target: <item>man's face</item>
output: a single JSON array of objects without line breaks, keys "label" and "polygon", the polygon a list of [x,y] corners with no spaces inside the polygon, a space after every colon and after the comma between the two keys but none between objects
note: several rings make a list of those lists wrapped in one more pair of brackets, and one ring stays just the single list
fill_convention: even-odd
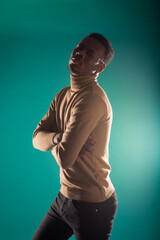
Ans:
[{"label": "man's face", "polygon": [[105,64],[100,60],[103,60],[105,53],[105,48],[99,41],[95,39],[90,37],[87,37],[82,40],[72,52],[67,69],[71,72],[71,74],[76,76],[89,75],[95,75],[95,74],[100,72],[105,68]]}]

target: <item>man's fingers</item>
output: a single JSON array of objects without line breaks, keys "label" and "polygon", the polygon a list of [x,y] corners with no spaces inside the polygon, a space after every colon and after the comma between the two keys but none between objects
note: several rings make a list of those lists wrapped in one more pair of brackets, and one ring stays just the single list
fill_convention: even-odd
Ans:
[{"label": "man's fingers", "polygon": [[91,145],[96,145],[96,141],[92,140],[88,141],[84,144],[88,146]]},{"label": "man's fingers", "polygon": [[82,149],[86,150],[84,151],[90,151],[88,152],[93,151],[94,147],[93,145],[89,144],[85,144]]},{"label": "man's fingers", "polygon": [[90,142],[89,143],[93,145],[95,145],[96,142],[94,140],[90,140]]},{"label": "man's fingers", "polygon": [[86,142],[87,143],[91,144],[95,144],[96,143],[93,139],[92,135],[90,135]]},{"label": "man's fingers", "polygon": [[88,147],[87,149],[84,145],[80,152],[80,154],[84,154],[83,153],[94,151],[93,150],[90,146],[90,148]]},{"label": "man's fingers", "polygon": [[56,144],[57,144],[61,141],[63,134],[64,133],[57,133],[54,138],[55,145]]},{"label": "man's fingers", "polygon": [[90,143],[92,142],[88,143],[86,143],[85,146],[85,148],[93,148],[95,146],[95,142]]}]

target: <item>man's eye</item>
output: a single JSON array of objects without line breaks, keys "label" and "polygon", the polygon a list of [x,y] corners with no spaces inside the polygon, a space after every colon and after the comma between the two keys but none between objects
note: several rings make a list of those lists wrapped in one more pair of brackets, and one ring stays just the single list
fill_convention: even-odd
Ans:
[{"label": "man's eye", "polygon": [[76,51],[82,50],[78,47],[76,47],[73,51],[74,54]]},{"label": "man's eye", "polygon": [[92,56],[92,53],[88,51],[85,53],[89,56]]}]

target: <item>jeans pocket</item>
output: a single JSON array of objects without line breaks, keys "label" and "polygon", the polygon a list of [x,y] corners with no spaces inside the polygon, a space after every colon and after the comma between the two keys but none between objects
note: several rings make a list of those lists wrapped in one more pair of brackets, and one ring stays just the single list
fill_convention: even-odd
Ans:
[{"label": "jeans pocket", "polygon": [[107,205],[109,206],[106,208],[106,218],[112,220],[114,219],[117,213],[118,203],[116,203],[114,204]]}]

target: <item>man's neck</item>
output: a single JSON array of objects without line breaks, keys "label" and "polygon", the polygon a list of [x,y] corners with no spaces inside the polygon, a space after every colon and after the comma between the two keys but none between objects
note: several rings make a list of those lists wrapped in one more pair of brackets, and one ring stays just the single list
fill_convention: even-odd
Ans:
[{"label": "man's neck", "polygon": [[72,90],[72,92],[81,90],[82,88],[89,85],[89,84],[96,83],[97,81],[97,75],[78,75],[76,76],[72,74],[70,74],[71,92]]}]

